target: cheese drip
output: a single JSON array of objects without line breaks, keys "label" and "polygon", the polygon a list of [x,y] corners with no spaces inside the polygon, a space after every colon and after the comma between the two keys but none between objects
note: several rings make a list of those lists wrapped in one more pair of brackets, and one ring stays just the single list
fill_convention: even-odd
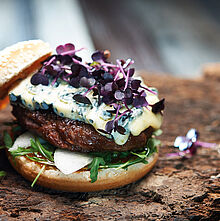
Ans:
[{"label": "cheese drip", "polygon": [[[60,80],[53,85],[46,86],[40,85],[35,86],[30,83],[30,76],[28,78],[20,82],[21,83],[10,92],[9,95],[11,102],[16,102],[19,98],[23,105],[27,108],[34,110],[42,109],[46,110],[51,107],[57,115],[68,118],[72,120],[78,120],[90,124],[100,133],[97,129],[105,130],[105,126],[108,121],[113,120],[115,115],[108,112],[107,110],[112,110],[113,108],[105,104],[98,105],[98,98],[93,96],[93,92],[91,91],[86,95],[92,103],[92,105],[85,104],[76,102],[73,98],[73,94],[83,94],[88,90],[85,88],[75,88]],[[130,134],[137,137],[139,134],[150,126],[156,130],[160,128],[162,122],[162,118],[161,114],[155,114],[151,111],[151,107],[149,105],[148,109],[144,107],[138,108],[133,107],[132,112],[128,117],[124,116],[119,119],[118,124],[126,129],[125,135],[113,131],[111,135],[101,134],[110,138],[113,137],[114,141],[119,145],[125,144]],[[146,91],[146,98],[149,104],[154,104],[159,101],[158,97],[150,92]]]}]

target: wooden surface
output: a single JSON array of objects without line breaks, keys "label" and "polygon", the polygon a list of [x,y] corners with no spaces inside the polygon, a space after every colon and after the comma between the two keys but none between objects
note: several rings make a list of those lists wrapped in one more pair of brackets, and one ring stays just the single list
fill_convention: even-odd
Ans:
[{"label": "wooden surface", "polygon": [[[154,85],[159,89],[161,98],[166,97],[166,108],[164,116],[163,130],[164,132],[161,138],[163,144],[160,150],[160,154],[159,161],[151,172],[141,180],[137,182],[118,189],[91,193],[73,193],[61,192],[45,189],[38,186],[31,188],[29,182],[25,180],[11,168],[7,160],[4,151],[0,151],[0,170],[5,170],[8,175],[0,180],[0,220],[117,220],[218,220],[220,216],[220,178],[216,178],[220,171],[220,154],[215,150],[204,148],[199,148],[197,155],[190,159],[183,160],[166,158],[166,154],[174,151],[172,144],[176,136],[183,135],[192,127],[198,129],[200,133],[200,140],[203,141],[220,143],[220,139],[219,135],[220,129],[220,90],[219,81],[206,79],[204,80],[183,80],[168,76],[150,75],[144,73],[146,81],[149,85]],[[3,122],[11,119],[10,108],[0,112],[0,130],[5,129],[2,125]]]}]

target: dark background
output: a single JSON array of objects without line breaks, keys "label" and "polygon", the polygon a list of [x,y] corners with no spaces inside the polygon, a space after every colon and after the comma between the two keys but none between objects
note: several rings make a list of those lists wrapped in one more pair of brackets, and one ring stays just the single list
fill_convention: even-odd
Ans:
[{"label": "dark background", "polygon": [[[58,40],[64,43],[68,41],[76,42],[75,38],[77,34],[91,40],[90,49],[93,43],[95,49],[110,49],[112,53],[112,62],[117,58],[134,58],[135,62],[135,67],[139,70],[143,69],[152,72],[170,73],[177,76],[184,77],[196,77],[200,75],[203,64],[210,62],[220,61],[220,1],[216,0],[156,0],[113,0],[109,1],[97,0],[80,0],[82,1],[71,0],[0,0],[0,49],[1,49],[18,41],[31,39],[40,38],[51,43],[53,48]],[[84,44],[89,40],[85,40],[80,44]],[[88,30],[81,33],[82,29]],[[85,22],[81,24],[80,20]]]}]

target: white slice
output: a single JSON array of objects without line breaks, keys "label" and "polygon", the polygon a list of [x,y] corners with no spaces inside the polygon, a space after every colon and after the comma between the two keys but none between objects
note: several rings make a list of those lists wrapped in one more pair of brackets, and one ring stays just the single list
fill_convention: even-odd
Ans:
[{"label": "white slice", "polygon": [[31,133],[27,132],[25,132],[25,133],[19,136],[15,141],[13,145],[9,150],[9,151],[13,151],[18,149],[18,147],[26,148],[31,146],[31,141],[30,143],[31,138],[34,139],[34,137]]},{"label": "white slice", "polygon": [[77,171],[92,162],[93,158],[87,154],[81,153],[73,152],[66,150],[60,149],[56,149],[54,154],[54,158],[55,166],[63,173],[67,175]]}]

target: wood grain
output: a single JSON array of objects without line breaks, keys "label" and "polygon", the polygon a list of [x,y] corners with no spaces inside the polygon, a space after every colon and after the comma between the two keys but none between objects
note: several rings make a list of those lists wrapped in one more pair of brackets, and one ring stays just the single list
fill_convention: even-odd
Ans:
[{"label": "wood grain", "polygon": [[[197,153],[192,159],[170,159],[166,158],[166,154],[174,151],[172,144],[176,136],[185,134],[187,130],[193,127],[199,130],[201,141],[213,142],[220,143],[219,130],[220,132],[220,91],[219,82],[208,80],[183,80],[168,76],[155,75],[151,75],[144,73],[146,84],[155,86],[159,89],[161,98],[166,97],[166,108],[164,116],[163,130],[164,132],[161,138],[163,144],[160,150],[159,160],[156,166],[149,175],[137,182],[118,189],[92,193],[73,193],[61,192],[50,190],[37,186],[31,188],[30,183],[15,172],[9,164],[3,151],[0,152],[0,170],[5,170],[8,175],[0,180],[0,220],[21,220],[25,219],[48,220],[217,220],[220,216],[219,199],[220,201],[220,179],[218,175],[220,172],[220,154],[215,150],[204,148],[199,148]],[[0,127],[1,133],[4,128],[2,123],[12,118],[10,114],[10,107],[0,112]]]}]

